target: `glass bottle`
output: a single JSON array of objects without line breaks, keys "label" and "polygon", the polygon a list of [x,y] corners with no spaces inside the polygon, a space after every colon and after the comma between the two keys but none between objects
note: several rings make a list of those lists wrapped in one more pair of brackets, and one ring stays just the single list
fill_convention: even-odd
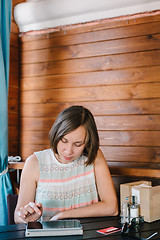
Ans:
[{"label": "glass bottle", "polygon": [[132,196],[132,203],[130,205],[130,222],[131,222],[133,218],[137,224],[139,221],[139,205],[140,204],[136,203],[136,197],[134,196]]},{"label": "glass bottle", "polygon": [[129,223],[130,218],[129,213],[130,213],[129,209],[130,205],[129,203],[129,199],[127,196],[125,200],[122,204],[122,208],[121,221],[123,223],[127,223],[125,222]]}]

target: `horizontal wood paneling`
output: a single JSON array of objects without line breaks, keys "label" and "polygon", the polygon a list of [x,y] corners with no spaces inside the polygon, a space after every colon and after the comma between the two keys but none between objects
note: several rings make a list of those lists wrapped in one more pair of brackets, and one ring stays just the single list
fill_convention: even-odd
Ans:
[{"label": "horizontal wood paneling", "polygon": [[[142,29],[147,28],[145,24],[157,22],[160,22],[160,16],[157,12],[157,14],[151,14],[147,16],[138,16],[138,17],[135,15],[130,18],[129,16],[124,17],[123,19],[119,18],[115,19],[105,19],[101,21],[97,21],[93,23],[88,23],[80,25],[79,24],[72,26],[62,26],[53,30],[53,33],[48,33],[44,34],[34,35],[32,33],[31,37],[30,34],[23,35],[22,42],[28,42],[36,40],[37,41],[42,40],[47,38],[51,39],[59,36],[63,37],[65,35],[76,35],[81,33],[85,33],[85,35],[88,33],[93,32],[94,35],[96,31],[110,29],[113,31],[118,28],[122,27],[124,32],[126,27],[131,26],[136,26],[136,28],[141,24],[143,24],[140,33],[137,35],[141,35],[142,31]],[[123,39],[123,32],[121,36]],[[113,37],[114,36],[110,37],[113,38]]]},{"label": "horizontal wood paneling", "polygon": [[9,111],[8,118],[9,126],[18,126],[18,124],[19,116],[17,112],[13,113],[15,112]]},{"label": "horizontal wood paneling", "polygon": [[[112,166],[115,162],[118,167],[121,163],[121,165],[124,166],[129,163],[130,164],[134,162],[135,166],[139,166],[141,164],[145,165],[148,164],[160,163],[160,147],[145,147],[121,146],[101,146],[101,148],[106,159],[109,164]],[[23,152],[25,159],[35,151],[44,150],[42,149],[47,148],[49,147],[49,143],[45,144],[46,145],[35,144],[31,145],[26,143],[23,147]]]},{"label": "horizontal wood paneling", "polygon": [[[14,99],[18,100],[19,94],[19,90],[17,86],[10,85],[9,90],[9,97],[10,99]],[[18,102],[18,101],[17,100],[17,102]]]},{"label": "horizontal wood paneling", "polygon": [[152,50],[154,51],[149,51],[123,54],[95,57],[86,58],[78,59],[72,59],[59,61],[55,61],[31,64],[22,65],[22,77],[41,76],[45,75],[58,74],[63,74],[84,72],[97,71],[105,71],[115,69],[138,67],[140,67],[158,65],[159,67],[160,63],[160,50]]},{"label": "horizontal wood paneling", "polygon": [[24,165],[24,162],[10,162],[9,164],[9,168],[12,169],[23,169]]},{"label": "horizontal wood paneling", "polygon": [[[126,147],[114,146],[101,146],[101,148],[107,160],[107,161],[116,162],[123,162],[121,163],[128,162],[134,162],[139,164],[142,163],[160,163],[160,147],[149,147],[151,148],[145,147],[134,147],[128,146],[130,147],[124,146]],[[129,155],[129,159],[128,157]]]},{"label": "horizontal wood paneling", "polygon": [[19,80],[18,75],[14,72],[10,73],[12,72],[10,70],[9,81],[9,87],[10,85],[15,86],[13,85],[18,86],[19,86]]},{"label": "horizontal wood paneling", "polygon": [[[18,77],[19,77],[19,61],[18,61],[13,58],[14,59],[10,58],[10,75],[14,74],[15,75]],[[18,48],[17,50],[17,55],[18,53]]]},{"label": "horizontal wood paneling", "polygon": [[19,60],[19,56],[18,52],[18,50],[19,52],[18,47],[12,46],[10,46],[10,57],[12,61],[14,60],[18,61]]},{"label": "horizontal wood paneling", "polygon": [[[108,146],[122,146],[143,146],[141,147],[150,146],[154,147],[159,146],[160,146],[159,140],[159,136],[160,136],[158,132],[150,131],[152,132],[140,132],[132,131],[128,132],[126,131],[120,132],[112,131],[108,132],[102,131],[104,132],[99,132],[101,145]],[[33,137],[32,131],[26,131],[25,134],[25,139],[22,135],[22,143],[27,144],[35,144],[35,142],[39,145],[45,143],[43,144],[48,145],[48,131],[35,131]]]},{"label": "horizontal wood paneling", "polygon": [[9,156],[15,156],[19,155],[19,140],[10,139],[9,137],[9,143],[8,141],[9,146],[8,153]]},{"label": "horizontal wood paneling", "polygon": [[14,113],[18,113],[18,99],[13,98],[9,98],[8,103],[8,109],[9,113],[13,113],[14,111]]},{"label": "horizontal wood paneling", "polygon": [[158,66],[149,66],[147,67],[135,68],[115,70],[102,71],[92,72],[77,73],[69,74],[54,75],[35,77],[30,77],[22,78],[21,90],[31,90],[61,88],[78,87],[95,86],[114,85],[119,84],[135,83],[154,82],[159,82],[160,80],[160,67]]},{"label": "horizontal wood paneling", "polygon": [[[159,147],[160,145],[160,140],[159,142],[160,136],[160,131],[99,131],[100,143],[101,146],[137,146],[148,147],[152,146],[153,147]],[[43,144],[47,145],[49,140],[48,139],[48,131],[37,131],[27,130],[29,131],[24,131],[22,135],[21,136],[21,144],[39,144],[43,145]]]},{"label": "horizontal wood paneling", "polygon": [[[95,116],[95,122],[96,120],[98,130],[159,130],[160,128],[160,116],[158,115],[129,115],[125,116],[123,115],[121,116]],[[35,131],[40,129],[43,130],[49,130],[54,122],[56,117],[47,116],[45,117],[39,117],[35,119],[34,117],[23,118],[21,124],[22,128],[26,131],[31,130]]]},{"label": "horizontal wood paneling", "polygon": [[9,126],[9,138],[11,139],[18,140],[18,128],[17,130],[18,126],[13,126],[15,125],[11,126],[13,125]]},{"label": "horizontal wood paneling", "polygon": [[66,102],[80,101],[78,102],[85,101],[93,101],[95,100],[100,101],[104,100],[131,99],[158,98],[160,94],[160,83],[148,83],[144,84],[132,84],[124,85],[104,86],[88,87],[82,88],[54,89],[42,90],[28,91],[24,91],[22,99],[22,103],[38,103],[59,102],[63,102],[68,101]]},{"label": "horizontal wood paneling", "polygon": [[[13,16],[12,18],[11,25],[11,36],[12,38],[12,33],[16,34],[17,36],[18,34],[18,27],[14,20]],[[10,43],[11,45],[13,44],[11,43]],[[15,37],[16,37],[16,36],[15,35]]]},{"label": "horizontal wood paneling", "polygon": [[[12,32],[10,34],[11,43],[10,41],[10,47],[12,47],[12,46],[17,49],[19,46],[19,38],[18,38],[16,33]],[[13,32],[13,29],[12,30]],[[17,57],[17,54],[16,55]]]},{"label": "horizontal wood paneling", "polygon": [[28,157],[32,154],[37,151],[39,151],[49,148],[50,146],[49,142],[46,144],[43,143],[43,145],[35,144],[35,143],[31,145],[32,144],[21,144],[21,153],[23,153],[23,160],[24,162],[27,158]]},{"label": "horizontal wood paneling", "polygon": [[119,161],[115,162],[117,161],[111,162],[113,161],[109,161],[108,164],[109,168],[114,167],[125,168],[129,166],[131,168],[135,168],[139,167],[137,168],[148,169],[158,169],[159,171],[160,165],[160,164],[156,162],[157,163],[151,162],[134,162],[132,161],[128,163],[126,162]]},{"label": "horizontal wood paneling", "polygon": [[9,134],[8,139],[9,145],[8,154],[12,156],[17,155],[19,155],[19,89],[19,77],[20,72],[19,71],[20,64],[19,59],[19,32],[18,27],[15,22],[14,19],[13,13],[14,9],[14,6],[19,3],[24,2],[23,0],[12,0],[12,19],[11,24],[10,45],[10,60],[9,81],[9,87],[8,108],[8,116]]},{"label": "horizontal wood paneling", "polygon": [[119,174],[152,177],[155,176],[159,178],[160,158],[160,35],[159,31],[160,25],[160,15],[149,16],[147,17],[132,18],[121,20],[104,20],[90,24],[88,23],[82,25],[68,26],[56,29],[55,32],[34,36],[25,33],[21,38],[22,56],[21,67],[21,130],[20,134],[21,140],[21,155],[24,161],[31,154],[36,151],[49,147],[48,133],[59,112],[71,105],[82,105],[90,109],[95,117],[100,138],[100,146],[106,158],[112,174]]},{"label": "horizontal wood paneling", "polygon": [[[22,63],[34,63],[59,60],[81,58],[100,56],[126,53],[144,51],[149,49],[152,50],[159,49],[160,47],[160,34],[156,34],[154,35],[144,36],[131,38],[106,41],[98,42],[94,42],[83,44],[68,46],[55,47],[51,48],[35,50],[30,51],[26,51],[22,53]],[[160,28],[160,23],[159,26]]]},{"label": "horizontal wood paneling", "polygon": [[[124,38],[133,37],[137,37],[141,36],[146,35],[145,38],[152,38],[152,34],[156,34],[159,33],[160,23],[160,22],[150,22],[150,23],[135,25],[130,25],[123,27],[111,28],[103,30],[92,31],[83,33],[71,34],[64,35],[60,36],[56,36],[56,32],[52,38],[52,34],[49,35],[49,39],[47,34],[45,37],[43,34],[43,39],[38,38],[41,41],[33,40],[33,36],[31,40],[31,42],[29,38],[28,41],[24,41],[22,47],[23,45],[23,50],[30,54],[30,51],[38,49],[47,49],[48,47],[53,48],[60,46],[64,46],[81,44],[93,42],[105,41],[110,40],[119,39],[123,41]],[[23,59],[24,62],[27,59]],[[23,52],[23,54],[27,53]],[[122,38],[123,35],[123,40]]]},{"label": "horizontal wood paneling", "polygon": [[126,116],[96,116],[95,118],[97,125],[98,130],[138,130],[142,131],[159,130],[160,128],[160,116],[154,115],[129,115]]},{"label": "horizontal wood paneling", "polygon": [[80,104],[88,108],[95,115],[107,116],[110,115],[121,115],[142,114],[159,114],[160,112],[160,102],[159,98],[155,99],[150,99],[126,100],[102,101],[80,102],[74,102],[66,103],[68,102],[62,103],[44,103],[46,104],[41,103],[35,104],[37,103],[32,103],[28,104],[28,103],[23,104],[23,108],[21,110],[21,115],[24,117],[44,117],[48,116],[52,117],[56,117],[60,111],[64,110],[63,109],[72,105],[76,105]]},{"label": "horizontal wood paneling", "polygon": [[100,144],[106,146],[104,145],[121,146],[149,146],[147,147],[154,146],[160,146],[160,140],[159,142],[160,136],[160,131],[101,131],[99,132],[100,138]]},{"label": "horizontal wood paneling", "polygon": [[112,167],[111,169],[111,173],[116,175],[131,176],[145,177],[156,178],[160,178],[160,173],[159,169],[148,169],[144,168],[146,169],[138,168],[131,168],[123,167],[125,168],[116,167]]}]

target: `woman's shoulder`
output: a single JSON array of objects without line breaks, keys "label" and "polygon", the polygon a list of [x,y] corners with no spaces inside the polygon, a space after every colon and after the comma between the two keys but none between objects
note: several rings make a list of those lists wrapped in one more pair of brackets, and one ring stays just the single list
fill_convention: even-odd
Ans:
[{"label": "woman's shoulder", "polygon": [[26,169],[32,169],[32,170],[36,168],[37,169],[38,169],[40,160],[41,159],[45,158],[46,154],[49,154],[50,153],[50,149],[45,149],[47,150],[43,150],[41,151],[35,152],[26,159],[24,167]]},{"label": "woman's shoulder", "polygon": [[98,149],[97,155],[95,161],[94,160],[94,165],[100,165],[104,163],[106,164],[106,160],[102,151],[100,150],[102,149]]},{"label": "woman's shoulder", "polygon": [[31,168],[35,167],[38,163],[38,160],[35,154],[30,155],[27,159],[26,159],[24,167],[27,168]]},{"label": "woman's shoulder", "polygon": [[34,178],[35,182],[38,178],[39,170],[39,166],[37,157],[33,154],[31,155],[26,159],[23,169],[22,174],[23,172],[22,176],[25,177],[27,177],[28,180],[28,176],[31,180],[32,179]]},{"label": "woman's shoulder", "polygon": [[41,151],[36,151],[33,153],[37,156],[42,156],[48,154],[52,153],[51,152],[51,149],[49,148],[50,149],[39,150]]},{"label": "woman's shoulder", "polygon": [[52,157],[53,154],[52,153],[51,149],[45,149],[40,151],[34,152],[34,154],[37,158],[39,161],[43,161],[43,159],[46,159],[47,161],[47,159]]},{"label": "woman's shoulder", "polygon": [[[38,162],[38,156],[43,156],[46,152],[46,150],[42,150],[42,151],[35,152],[27,158],[25,162],[25,166],[33,165],[32,166],[34,165],[32,164],[37,164]],[[47,150],[49,150],[48,148]]]}]

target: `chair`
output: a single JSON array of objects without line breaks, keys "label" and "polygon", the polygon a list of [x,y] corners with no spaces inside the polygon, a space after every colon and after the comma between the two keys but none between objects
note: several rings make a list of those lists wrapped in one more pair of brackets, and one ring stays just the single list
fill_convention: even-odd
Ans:
[{"label": "chair", "polygon": [[10,225],[15,224],[14,219],[14,213],[17,202],[18,196],[17,194],[9,194],[7,195],[7,199],[8,215],[8,224]]}]

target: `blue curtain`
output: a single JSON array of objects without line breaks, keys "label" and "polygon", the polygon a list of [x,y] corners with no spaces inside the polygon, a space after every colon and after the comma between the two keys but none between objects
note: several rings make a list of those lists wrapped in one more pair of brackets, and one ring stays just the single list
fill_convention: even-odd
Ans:
[{"label": "blue curtain", "polygon": [[8,94],[9,72],[9,60],[10,38],[11,17],[12,11],[12,4],[11,0],[0,0],[0,225],[5,225],[8,223],[7,210],[7,194],[12,194],[12,187],[8,171]]}]

